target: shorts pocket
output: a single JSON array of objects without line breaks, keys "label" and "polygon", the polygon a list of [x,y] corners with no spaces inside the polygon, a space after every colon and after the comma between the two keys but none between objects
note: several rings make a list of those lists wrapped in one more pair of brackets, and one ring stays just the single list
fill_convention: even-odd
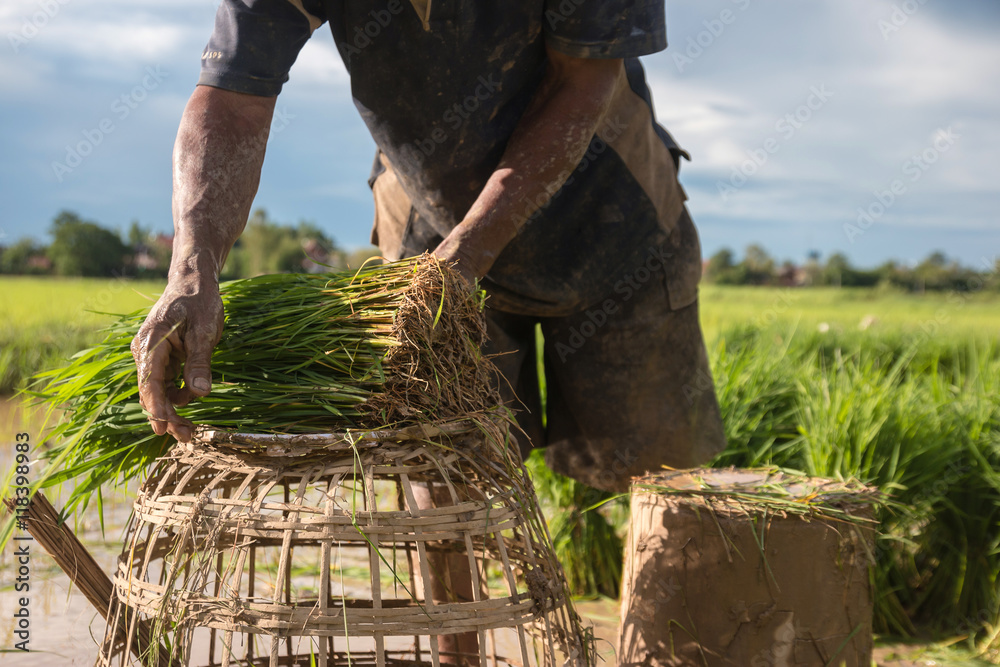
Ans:
[{"label": "shorts pocket", "polygon": [[400,185],[393,171],[384,156],[381,159],[385,168],[377,177],[372,184],[375,211],[371,242],[379,248],[385,258],[395,260],[401,257],[403,239],[412,210],[412,203]]},{"label": "shorts pocket", "polygon": [[697,300],[702,271],[702,262],[700,242],[696,229],[685,206],[666,242],[674,259],[665,268],[665,281],[671,310],[675,311],[689,306]]}]

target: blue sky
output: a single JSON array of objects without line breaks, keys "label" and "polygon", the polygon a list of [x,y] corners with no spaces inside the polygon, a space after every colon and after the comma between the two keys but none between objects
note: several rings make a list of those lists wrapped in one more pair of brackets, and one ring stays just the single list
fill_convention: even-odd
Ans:
[{"label": "blue sky", "polygon": [[[937,249],[970,265],[992,264],[1000,249],[1000,189],[996,177],[1000,143],[1000,4],[993,0],[687,0],[667,3],[669,50],[644,59],[659,119],[694,157],[681,174],[707,256],[725,245],[739,251],[757,241],[781,259],[803,260],[809,250],[845,252],[858,265],[871,265],[890,258],[912,263]],[[63,207],[122,231],[134,219],[157,230],[170,230],[170,156],[179,116],[198,76],[200,54],[212,27],[216,3],[191,0],[5,0],[0,7],[0,203],[0,244],[28,235],[43,240],[51,220]],[[347,76],[324,26],[305,47],[277,104],[283,128],[272,136],[256,202],[281,221],[313,220],[348,248],[366,243],[373,215],[366,180],[375,148],[351,101]]]}]

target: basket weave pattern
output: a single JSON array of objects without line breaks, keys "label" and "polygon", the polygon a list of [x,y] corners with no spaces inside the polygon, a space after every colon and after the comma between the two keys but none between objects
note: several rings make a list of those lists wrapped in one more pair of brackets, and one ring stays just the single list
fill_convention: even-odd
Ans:
[{"label": "basket weave pattern", "polygon": [[[589,656],[530,483],[506,431],[493,420],[465,420],[393,430],[285,436],[206,432],[161,460],[137,496],[125,546],[114,578],[116,599],[97,667],[149,664],[227,666],[444,664],[527,665],[587,664]],[[478,653],[441,655],[436,636],[472,632],[478,639]],[[161,643],[140,660],[126,651],[138,623],[148,623]],[[470,598],[450,588],[449,572],[440,572],[442,559],[467,563],[472,582]],[[447,603],[431,593],[434,578],[450,592]],[[421,490],[438,498],[433,507],[419,501]]]}]

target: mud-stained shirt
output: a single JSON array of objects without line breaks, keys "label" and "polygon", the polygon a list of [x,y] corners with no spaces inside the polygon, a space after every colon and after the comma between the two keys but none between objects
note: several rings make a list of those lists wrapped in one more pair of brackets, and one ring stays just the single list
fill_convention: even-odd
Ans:
[{"label": "mud-stained shirt", "polygon": [[[663,0],[527,0],[516,2],[477,0],[222,0],[212,35],[203,55],[200,84],[261,96],[278,95],[302,46],[322,23],[328,23],[350,76],[353,100],[379,148],[370,182],[376,197],[376,218],[373,239],[390,258],[432,250],[465,216],[499,162],[510,137],[543,78],[547,66],[546,47],[573,57],[625,59],[612,105],[585,154],[564,185],[534,214],[500,255],[485,280],[494,308],[546,317],[573,312],[599,300],[664,237],[677,240],[676,266],[667,274],[671,306],[678,309],[695,301],[701,256],[697,247],[682,247],[677,226],[685,197],[675,175],[681,150],[656,120],[639,57],[666,48]],[[536,206],[524,202],[526,213]]]}]

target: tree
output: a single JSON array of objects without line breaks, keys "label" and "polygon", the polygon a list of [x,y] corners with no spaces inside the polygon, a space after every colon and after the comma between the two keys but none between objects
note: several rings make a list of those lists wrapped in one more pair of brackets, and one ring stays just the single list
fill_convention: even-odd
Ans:
[{"label": "tree", "polygon": [[131,221],[127,237],[128,246],[134,251],[139,250],[147,246],[151,233],[150,229],[140,225],[137,219]]},{"label": "tree", "polygon": [[927,289],[946,289],[956,287],[960,267],[955,262],[949,263],[947,256],[943,252],[935,251],[914,268],[914,274],[919,291]]},{"label": "tree", "polygon": [[733,253],[729,248],[723,248],[717,252],[709,259],[705,269],[705,278],[710,282],[717,282],[719,278],[731,270],[735,265]]},{"label": "tree", "polygon": [[709,260],[705,270],[705,275],[708,282],[724,285],[737,285],[746,283],[745,267],[735,263],[733,253],[729,248],[724,248],[713,255]]},{"label": "tree", "polygon": [[54,220],[50,230],[53,240],[47,252],[55,270],[60,275],[95,276],[111,276],[124,270],[127,250],[118,234],[103,228],[91,221],[84,221],[74,212],[62,211]]},{"label": "tree", "polygon": [[298,272],[320,270],[326,265],[337,266],[342,264],[342,255],[335,243],[316,224],[303,221],[294,227],[273,221],[264,209],[256,209],[251,215],[244,232],[230,254],[224,269],[224,277],[239,277],[281,272]]},{"label": "tree", "polygon": [[828,258],[823,271],[823,284],[839,287],[844,286],[844,278],[845,274],[851,271],[850,263],[847,257],[841,253],[835,253]]},{"label": "tree", "polygon": [[822,267],[820,263],[821,253],[817,250],[810,250],[807,255],[807,259],[804,268],[806,278],[805,283],[808,285],[817,285],[822,283]]},{"label": "tree", "polygon": [[13,245],[0,251],[0,273],[11,274],[43,273],[44,269],[32,264],[38,264],[37,260],[43,259],[45,255],[45,249],[30,238],[24,238]]},{"label": "tree", "polygon": [[354,250],[349,253],[345,253],[344,261],[347,269],[357,269],[373,258],[381,257],[381,250],[373,246],[365,246]]},{"label": "tree", "polygon": [[742,263],[745,269],[747,282],[754,284],[768,284],[773,282],[775,262],[763,247],[754,243],[746,248],[744,259]]},{"label": "tree", "polygon": [[879,269],[867,271],[853,268],[846,256],[841,253],[835,253],[829,257],[823,271],[823,284],[839,287],[872,287],[878,284],[883,276]]}]

